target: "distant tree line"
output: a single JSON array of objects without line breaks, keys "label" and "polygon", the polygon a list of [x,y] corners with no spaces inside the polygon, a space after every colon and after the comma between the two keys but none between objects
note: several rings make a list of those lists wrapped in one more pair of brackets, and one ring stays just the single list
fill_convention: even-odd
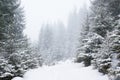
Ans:
[{"label": "distant tree line", "polygon": [[49,22],[47,22],[42,25],[41,26],[40,35],[39,33],[38,48],[41,55],[42,53],[42,58],[44,59],[44,63],[48,65],[54,64],[58,62],[59,61],[63,60],[63,61],[67,59],[73,59],[71,58],[75,57],[76,52],[76,48],[78,45],[78,41],[81,25],[85,20],[83,20],[83,17],[85,17],[86,9],[85,7],[82,8],[77,11],[75,8],[70,14],[69,13],[68,20],[67,25],[66,25],[61,21],[59,21],[59,20],[53,23]]}]

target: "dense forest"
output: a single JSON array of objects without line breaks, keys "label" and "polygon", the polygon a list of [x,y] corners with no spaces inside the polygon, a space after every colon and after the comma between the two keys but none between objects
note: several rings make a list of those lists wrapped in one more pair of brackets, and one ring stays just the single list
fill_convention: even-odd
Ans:
[{"label": "dense forest", "polygon": [[85,4],[81,9],[80,7],[79,11],[73,10],[73,12],[71,12],[69,16],[67,25],[63,25],[65,24],[61,22],[63,21],[57,21],[54,23],[47,23],[47,22],[40,26],[41,27],[38,41],[35,45],[32,43],[30,41],[27,37],[28,36],[23,33],[24,31],[26,22],[25,21],[24,8],[21,7],[21,3],[20,0],[1,0],[0,3],[0,80],[10,80],[14,77],[18,76],[22,77],[27,70],[32,69],[39,67],[43,65],[53,65],[57,64],[58,61],[64,61],[68,59],[74,59],[74,62],[79,63],[83,62],[85,66],[86,67],[94,64],[94,68],[99,70],[98,71],[104,74],[107,74],[111,80],[120,80],[120,0],[94,0],[90,1],[90,8],[88,8]]},{"label": "dense forest", "polygon": [[12,80],[10,79],[16,76],[23,76],[24,72],[28,69],[37,67],[38,65],[41,66],[41,55],[36,52],[35,48],[32,48],[32,47],[28,41],[27,37],[23,34],[23,31],[25,27],[24,14],[23,8],[20,7],[20,1],[18,0],[1,0],[0,3],[0,80]]},{"label": "dense forest", "polygon": [[85,65],[85,66],[89,66],[91,64],[95,66],[98,70],[104,74],[108,74],[109,77],[112,78],[114,77],[115,78],[110,80],[119,80],[120,78],[120,49],[120,29],[120,1],[118,0],[95,0],[91,2],[92,6],[91,4],[90,10],[87,17],[86,22],[83,27],[83,31],[84,30],[81,34],[82,34],[79,39],[79,42],[80,46],[78,47],[77,54],[77,60],[75,61],[79,62],[83,61]]}]

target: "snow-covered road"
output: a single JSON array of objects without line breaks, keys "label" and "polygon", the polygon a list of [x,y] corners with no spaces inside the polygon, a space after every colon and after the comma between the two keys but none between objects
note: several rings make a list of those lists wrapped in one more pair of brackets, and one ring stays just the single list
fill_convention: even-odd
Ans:
[{"label": "snow-covered road", "polygon": [[62,63],[52,66],[47,67],[49,66],[44,66],[40,68],[36,69],[30,70],[25,74],[23,79],[12,79],[15,80],[108,80],[108,77],[101,74],[96,70],[93,70],[92,66],[88,67],[82,67],[84,66],[80,63],[73,63],[69,61]]}]

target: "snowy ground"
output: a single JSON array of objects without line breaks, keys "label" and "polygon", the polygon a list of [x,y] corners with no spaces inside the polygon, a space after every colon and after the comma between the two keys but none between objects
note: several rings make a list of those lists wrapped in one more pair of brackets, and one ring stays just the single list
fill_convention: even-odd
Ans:
[{"label": "snowy ground", "polygon": [[57,64],[58,65],[50,66],[44,66],[40,68],[36,69],[30,70],[25,74],[23,79],[18,78],[12,79],[15,80],[108,80],[108,77],[104,75],[103,75],[96,70],[93,70],[92,66],[88,67],[82,67],[84,66],[80,63],[73,63],[69,61],[66,62]]}]

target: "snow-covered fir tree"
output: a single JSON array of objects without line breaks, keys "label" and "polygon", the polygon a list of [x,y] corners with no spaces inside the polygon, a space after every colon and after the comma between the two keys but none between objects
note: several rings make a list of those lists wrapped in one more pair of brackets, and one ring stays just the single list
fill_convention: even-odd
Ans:
[{"label": "snow-covered fir tree", "polygon": [[[108,1],[102,0],[95,0],[94,3],[92,10],[93,10],[96,15],[96,17],[93,17],[93,20],[96,21],[91,23],[94,24],[95,28],[94,26],[93,31],[100,35],[104,37],[104,41],[102,45],[101,46],[102,48],[98,50],[98,55],[96,56],[98,56],[96,60],[98,61],[95,63],[99,64],[97,65],[100,72],[102,72],[106,74],[110,74],[109,69],[111,69],[113,64],[115,63],[113,63],[114,59],[114,56],[116,56],[120,53],[119,52],[115,52],[120,49],[117,48],[115,47],[119,45],[118,41],[119,43],[119,14],[120,14],[118,9],[120,8],[119,5],[120,2],[117,0],[112,0]],[[116,72],[113,74],[117,74],[119,72]],[[115,49],[116,51],[112,51]],[[95,12],[96,10],[96,14]],[[99,9],[96,9],[97,8]],[[117,65],[116,66],[117,68]]]},{"label": "snow-covered fir tree", "polygon": [[79,45],[77,51],[77,58],[76,62],[82,62],[83,61],[85,65],[86,66],[87,66],[91,65],[91,61],[93,58],[94,60],[97,55],[96,53],[97,53],[100,48],[100,44],[101,45],[103,41],[103,37],[91,31],[90,30],[90,18],[89,20],[90,16],[89,18],[88,13],[86,13],[85,17],[86,15],[85,19],[84,17],[85,21],[83,24],[81,29],[82,31],[80,34],[79,41]]},{"label": "snow-covered fir tree", "polygon": [[109,1],[105,0],[94,0],[92,3],[90,17],[91,15],[90,19],[92,22],[91,23],[91,27],[93,31],[94,32],[102,36],[103,37],[105,37],[107,33],[107,31],[111,31],[112,29],[113,28],[111,22],[112,24],[112,18],[110,17],[110,13],[108,9],[107,8]]},{"label": "snow-covered fir tree", "polygon": [[40,32],[38,45],[39,49],[39,51],[42,55],[46,63],[50,63],[52,58],[52,52],[53,38],[53,34],[52,27],[51,26],[53,25],[45,24],[44,25],[43,24]]},{"label": "snow-covered fir tree", "polygon": [[[68,36],[67,41],[67,46],[68,50],[67,48],[67,53],[70,54],[69,57],[74,57],[76,53],[75,53],[78,42],[78,37],[80,29],[80,26],[81,22],[80,24],[81,18],[81,16],[80,16],[78,11],[75,9],[74,10],[74,11],[70,13],[69,18],[68,16],[68,21],[67,25],[68,23],[67,28],[67,38]],[[80,11],[82,11],[81,9]]]},{"label": "snow-covered fir tree", "polygon": [[[81,61],[85,54],[86,49],[87,50],[93,58],[92,63],[99,71],[105,74],[106,74],[110,75],[113,80],[119,80],[119,57],[118,59],[119,53],[119,29],[120,23],[119,25],[120,13],[120,1],[118,0],[95,0],[90,3],[92,3],[91,10],[89,13],[90,14],[89,19],[90,19],[89,30],[87,31],[87,35],[81,34],[80,35],[80,42],[81,42],[77,52],[78,53],[77,58],[79,62],[79,60]],[[86,33],[86,31],[85,30],[81,30],[85,32],[82,33]],[[83,24],[87,25],[86,23]]]},{"label": "snow-covered fir tree", "polygon": [[[19,76],[23,76],[23,75],[26,70],[31,68],[30,65],[34,66],[33,65],[35,61],[33,60],[33,58],[29,55],[33,55],[31,51],[30,52],[29,48],[30,50],[28,40],[26,36],[23,33],[24,27],[25,29],[25,24],[23,10],[20,6],[20,0],[1,0],[0,3],[0,47],[1,45],[0,50],[0,79],[3,80],[11,80],[12,77]],[[34,67],[36,66],[35,64]],[[29,60],[29,64],[28,62]],[[33,63],[32,61],[33,61],[34,61]]]}]

